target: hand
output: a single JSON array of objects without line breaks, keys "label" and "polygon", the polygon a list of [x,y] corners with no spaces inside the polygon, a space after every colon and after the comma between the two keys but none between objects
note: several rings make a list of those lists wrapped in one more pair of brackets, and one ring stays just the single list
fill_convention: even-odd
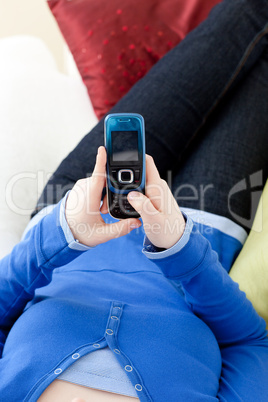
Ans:
[{"label": "hand", "polygon": [[169,248],[176,244],[184,232],[185,226],[185,221],[177,203],[172,194],[166,182],[161,179],[152,157],[146,154],[146,195],[133,191],[128,194],[128,200],[133,207],[141,216],[143,223],[145,232],[151,243],[160,248]]},{"label": "hand", "polygon": [[123,236],[127,234],[133,229],[141,226],[141,222],[137,219],[132,218],[123,220],[110,224],[106,224],[102,218],[100,212],[107,213],[107,202],[103,203],[102,208],[100,208],[101,197],[106,180],[106,150],[102,145],[98,150],[95,167],[92,176],[89,178],[79,180],[70,192],[67,199],[65,212],[67,222],[75,239],[88,246],[92,247],[105,242],[109,240]]}]

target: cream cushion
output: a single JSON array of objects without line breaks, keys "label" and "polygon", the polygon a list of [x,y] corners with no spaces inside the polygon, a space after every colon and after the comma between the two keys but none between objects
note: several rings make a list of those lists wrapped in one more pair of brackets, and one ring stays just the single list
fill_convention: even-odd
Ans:
[{"label": "cream cushion", "polygon": [[268,181],[267,181],[261,198],[258,207],[257,211],[251,231],[242,250],[230,271],[230,275],[234,281],[238,283],[241,290],[245,292],[248,298],[252,303],[258,313],[266,320],[267,328],[268,330]]}]

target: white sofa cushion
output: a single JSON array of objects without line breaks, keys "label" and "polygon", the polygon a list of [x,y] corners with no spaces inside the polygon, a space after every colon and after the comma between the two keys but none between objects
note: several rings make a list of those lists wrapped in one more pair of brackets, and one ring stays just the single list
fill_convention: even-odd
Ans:
[{"label": "white sofa cushion", "polygon": [[61,161],[75,146],[86,133],[96,124],[97,120],[92,108],[86,89],[79,77],[70,77],[58,72],[54,59],[44,43],[38,38],[27,36],[15,36],[0,40],[0,144],[1,171],[0,176],[0,258],[8,253],[19,240],[23,231],[29,220],[30,214],[46,182]]}]

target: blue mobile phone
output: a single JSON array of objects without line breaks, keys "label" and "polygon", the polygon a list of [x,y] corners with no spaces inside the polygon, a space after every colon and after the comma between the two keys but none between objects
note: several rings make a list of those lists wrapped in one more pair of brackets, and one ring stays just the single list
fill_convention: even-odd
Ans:
[{"label": "blue mobile phone", "polygon": [[127,194],[131,191],[138,191],[145,194],[145,126],[143,116],[133,113],[117,113],[107,115],[104,122],[104,141],[107,153],[107,179],[106,184],[108,205],[108,209],[111,216],[118,219],[124,219],[132,217],[136,218],[140,216],[136,211],[129,203],[127,199]]}]

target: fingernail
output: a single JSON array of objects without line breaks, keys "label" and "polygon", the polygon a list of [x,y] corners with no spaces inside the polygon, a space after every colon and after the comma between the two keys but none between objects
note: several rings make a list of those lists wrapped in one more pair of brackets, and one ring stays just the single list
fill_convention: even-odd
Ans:
[{"label": "fingernail", "polygon": [[140,227],[140,224],[131,224],[130,227],[132,229],[134,229]]},{"label": "fingernail", "polygon": [[129,193],[129,198],[132,199],[138,198],[140,195],[141,194],[137,191],[134,191]]}]

